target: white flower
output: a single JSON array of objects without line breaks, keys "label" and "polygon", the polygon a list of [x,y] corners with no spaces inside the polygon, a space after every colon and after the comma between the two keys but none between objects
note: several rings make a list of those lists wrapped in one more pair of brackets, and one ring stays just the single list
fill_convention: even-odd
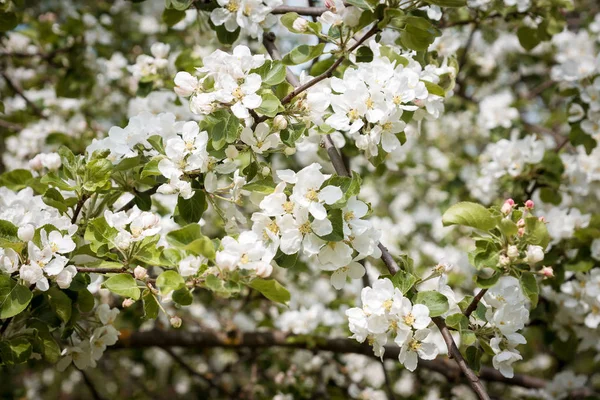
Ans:
[{"label": "white flower", "polygon": [[188,97],[197,92],[201,87],[197,78],[193,76],[187,72],[181,71],[176,74],[174,80],[175,86],[174,90],[177,95],[184,97]]},{"label": "white flower", "polygon": [[97,307],[96,311],[96,315],[103,325],[111,325],[115,322],[116,318],[120,312],[116,307],[111,309],[109,305],[104,303]]},{"label": "white flower", "polygon": [[284,215],[278,222],[281,234],[280,246],[282,251],[286,254],[294,254],[298,252],[302,246],[305,252],[310,255],[317,254],[321,248],[326,242],[318,237],[327,235],[333,231],[331,222],[327,219],[309,221],[308,210],[302,208],[295,211],[293,215],[289,214]]},{"label": "white flower", "polygon": [[33,263],[21,266],[19,271],[20,275],[20,278],[30,285],[35,284],[38,289],[42,291],[47,291],[49,288],[49,284],[47,278],[43,275],[43,270],[37,265]]},{"label": "white flower", "polygon": [[13,249],[9,248],[0,248],[0,271],[9,274],[11,274],[19,269],[19,257],[17,253]]},{"label": "white flower", "polygon": [[428,329],[419,329],[413,335],[412,330],[409,334],[401,349],[399,356],[399,361],[411,372],[415,370],[417,366],[419,357],[425,360],[432,360],[438,355],[438,347],[433,343],[428,343],[423,341],[428,337],[430,330]]},{"label": "white flower", "polygon": [[334,271],[331,277],[331,283],[334,288],[338,290],[342,289],[346,283],[346,278],[349,277],[352,279],[359,279],[363,277],[365,273],[364,267],[359,263],[354,261],[347,265]]},{"label": "white flower", "polygon": [[90,338],[90,343],[91,355],[94,360],[99,360],[102,356],[107,346],[112,346],[118,341],[118,337],[119,333],[112,325],[109,325],[97,328],[96,328]]},{"label": "white flower", "polygon": [[308,28],[308,21],[305,19],[301,17],[299,17],[294,20],[292,28],[300,32],[305,32]]},{"label": "white flower", "polygon": [[307,208],[311,215],[318,220],[323,220],[328,216],[323,204],[333,204],[342,198],[343,194],[340,188],[335,186],[329,185],[325,187],[321,188],[327,177],[320,172],[321,167],[318,163],[314,163],[304,168],[296,174],[297,183],[294,187],[293,192],[290,199],[301,206]]},{"label": "white flower", "polygon": [[200,267],[205,261],[204,257],[188,256],[180,261],[179,266],[179,271],[180,275],[184,277],[196,275]]},{"label": "white flower", "polygon": [[526,259],[529,264],[534,264],[543,260],[544,258],[544,251],[542,247],[541,246],[533,245],[528,245],[528,247],[526,251]]},{"label": "white flower", "polygon": [[351,247],[342,241],[337,242],[327,242],[327,244],[321,248],[318,254],[319,265],[321,269],[325,270],[334,271],[351,263],[353,251]]},{"label": "white flower", "polygon": [[64,371],[72,362],[78,369],[82,370],[90,367],[95,367],[97,362],[92,358],[92,354],[89,342],[82,342],[79,346],[69,347],[64,349],[62,353],[63,357],[56,365],[58,371]]},{"label": "white flower", "polygon": [[243,83],[239,84],[238,81],[229,75],[220,75],[215,83],[215,87],[220,89],[215,92],[216,99],[223,103],[233,104],[230,109],[237,118],[244,119],[250,117],[249,109],[257,109],[262,103],[262,98],[256,92],[260,89],[262,82],[260,75],[253,73],[246,76]]},{"label": "white flower", "polygon": [[56,282],[61,289],[65,289],[69,288],[72,281],[74,277],[77,273],[77,270],[75,266],[69,265],[62,270],[56,277]]},{"label": "white flower", "polygon": [[59,253],[61,254],[68,253],[74,250],[76,246],[74,242],[69,235],[63,235],[58,231],[53,231],[47,234],[44,228],[40,231],[41,242],[44,247],[49,247],[52,253]]},{"label": "white flower", "polygon": [[31,224],[26,224],[23,226],[19,227],[17,234],[18,238],[23,241],[26,242],[33,240],[35,232],[35,227]]},{"label": "white flower", "polygon": [[400,328],[410,329],[411,328],[417,330],[427,328],[431,322],[431,318],[429,316],[430,312],[427,306],[420,304],[413,305],[408,298],[404,297],[400,303],[396,302],[392,306],[390,312],[398,317],[398,323]]},{"label": "white flower", "polygon": [[241,133],[241,140],[246,144],[250,146],[255,153],[260,154],[272,148],[276,147],[279,143],[279,138],[274,134],[270,134],[271,132],[268,124],[263,122],[258,124],[254,131],[249,127],[244,128]]},{"label": "white flower", "polygon": [[499,370],[502,375],[507,378],[511,378],[514,376],[514,372],[512,364],[517,361],[522,360],[522,357],[519,353],[514,351],[505,350],[497,354],[493,357],[492,362],[495,369]]},{"label": "white flower", "polygon": [[229,236],[224,237],[221,243],[223,250],[216,253],[216,263],[219,268],[228,271],[232,271],[238,268],[248,270],[260,270],[264,272],[269,269],[264,266],[272,261],[272,255],[266,252],[264,247],[254,232],[250,231],[244,231],[239,236],[237,240]]}]

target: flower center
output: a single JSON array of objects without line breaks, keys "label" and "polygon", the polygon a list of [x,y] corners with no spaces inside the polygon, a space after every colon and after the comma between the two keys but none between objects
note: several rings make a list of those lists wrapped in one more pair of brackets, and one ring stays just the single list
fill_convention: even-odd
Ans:
[{"label": "flower center", "polygon": [[306,222],[299,227],[299,231],[303,234],[307,234],[311,232],[312,232],[312,230],[309,222]]},{"label": "flower center", "polygon": [[249,258],[247,254],[245,252],[240,259],[240,263],[243,264],[247,264],[249,262]]},{"label": "flower center", "polygon": [[409,313],[403,317],[404,323],[409,326],[411,326],[414,324],[415,320],[415,318],[412,313]]},{"label": "flower center", "polygon": [[230,1],[226,7],[228,11],[232,12],[237,12],[239,8],[239,6],[238,2],[232,1]]},{"label": "flower center", "polygon": [[353,211],[349,211],[344,214],[344,220],[347,222],[353,220],[355,217],[355,215]]},{"label": "flower center", "polygon": [[54,253],[58,251],[59,249],[58,245],[55,243],[53,241],[50,245],[51,251]]},{"label": "flower center", "polygon": [[421,342],[418,341],[414,339],[413,338],[409,344],[409,347],[412,351],[416,351],[420,349],[422,345]]},{"label": "flower center", "polygon": [[397,105],[401,104],[402,100],[401,96],[397,95],[393,97],[393,102],[396,106]]},{"label": "flower center", "polygon": [[389,299],[383,302],[383,307],[386,311],[390,311],[393,304],[393,300],[391,299]]},{"label": "flower center", "polygon": [[290,201],[287,201],[283,203],[283,208],[286,213],[290,213],[292,212],[294,208],[294,204]]},{"label": "flower center", "polygon": [[306,198],[310,201],[317,201],[318,199],[318,194],[316,190],[314,189],[310,189],[306,194]]},{"label": "flower center", "polygon": [[374,101],[369,97],[366,101],[365,103],[368,109],[373,109],[374,103]]},{"label": "flower center", "polygon": [[351,121],[353,121],[359,119],[360,116],[358,111],[356,109],[352,109],[348,112],[348,116]]},{"label": "flower center", "polygon": [[391,122],[387,122],[382,125],[383,130],[388,131],[392,129],[392,124]]},{"label": "flower center", "polygon": [[237,88],[233,90],[232,94],[235,98],[240,99],[242,98],[244,94],[240,87],[237,87]]}]

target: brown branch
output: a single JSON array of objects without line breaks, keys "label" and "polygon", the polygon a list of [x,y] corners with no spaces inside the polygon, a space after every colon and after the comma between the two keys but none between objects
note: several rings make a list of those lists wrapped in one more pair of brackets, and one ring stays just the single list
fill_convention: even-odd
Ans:
[{"label": "brown branch", "polygon": [[127,271],[126,267],[120,268],[105,268],[83,267],[76,267],[77,271],[81,273],[101,273],[99,274],[107,273],[105,274],[112,273],[122,273]]},{"label": "brown branch", "polygon": [[16,131],[19,131],[23,129],[22,125],[15,123],[3,120],[0,119],[0,127]]},{"label": "brown branch", "polygon": [[[325,71],[323,73],[295,89],[290,93],[283,98],[281,102],[284,105],[288,103],[295,97],[306,90],[323,80],[332,76],[334,72],[339,66],[346,58],[343,54]],[[377,33],[379,29],[376,24],[366,33],[366,34],[356,41],[356,43],[347,50],[348,54],[352,52],[368,39]]]},{"label": "brown branch", "polygon": [[[232,335],[224,332],[210,331],[203,331],[197,332],[178,330],[152,330],[150,331],[121,331],[120,339],[115,346],[109,346],[110,350],[125,349],[135,349],[151,347],[158,347],[164,349],[174,347],[193,349],[209,349],[215,347],[237,349],[245,348],[254,349],[277,347],[296,349],[305,349],[319,351],[329,351],[337,353],[347,353],[360,354],[379,359],[373,353],[372,347],[366,343],[358,343],[353,339],[298,336],[280,331],[236,332]],[[506,378],[498,371],[490,367],[483,366],[480,371],[480,379],[529,388],[543,388],[548,383],[544,380],[533,376],[517,374],[512,378]],[[457,365],[444,356],[440,356],[434,360],[419,360],[419,367],[440,373],[452,381],[460,380],[461,371]],[[384,359],[397,359],[400,351],[398,346],[385,346]],[[445,332],[449,333],[446,327]]]},{"label": "brown branch", "polygon": [[431,318],[440,331],[448,349],[448,353],[451,358],[453,358],[463,374],[466,377],[469,384],[473,390],[481,400],[491,400],[486,390],[477,375],[470,369],[455,343],[453,338],[442,317]]},{"label": "brown branch", "polygon": [[77,220],[77,218],[82,209],[84,204],[88,198],[88,196],[84,194],[83,194],[79,200],[78,201],[75,209],[74,210],[73,215],[71,219],[71,224],[75,224]]},{"label": "brown branch", "polygon": [[468,319],[474,310],[475,311],[479,303],[487,291],[489,289],[481,289],[473,299],[469,305],[464,312],[464,314]]},{"label": "brown branch", "polygon": [[[269,32],[264,35],[263,39],[263,43],[267,51],[273,60],[281,60],[282,57],[278,49],[275,44],[276,37],[273,32]],[[286,66],[286,79],[292,86],[296,87],[300,84],[298,79],[294,73]]]},{"label": "brown branch", "polygon": [[319,16],[329,10],[325,7],[306,7],[284,6],[275,7],[271,12],[273,14],[284,14],[294,12],[300,15],[311,16]]},{"label": "brown branch", "polygon": [[8,87],[23,99],[26,103],[33,111],[35,114],[41,118],[45,118],[44,117],[41,110],[37,105],[27,98],[23,92],[7,75],[3,70],[0,74],[6,82]]}]

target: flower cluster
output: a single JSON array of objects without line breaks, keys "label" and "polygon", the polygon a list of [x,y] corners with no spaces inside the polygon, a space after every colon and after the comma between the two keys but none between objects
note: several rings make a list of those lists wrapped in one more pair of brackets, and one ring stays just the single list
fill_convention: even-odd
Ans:
[{"label": "flower cluster", "polygon": [[260,277],[266,277],[270,276],[273,270],[271,263],[275,254],[267,248],[257,235],[251,231],[246,231],[241,233],[237,239],[229,236],[224,237],[221,242],[223,250],[217,252],[215,261],[218,268],[225,271],[246,270],[253,272]]},{"label": "flower cluster", "polygon": [[151,52],[152,56],[144,54],[139,55],[136,59],[136,63],[128,67],[128,71],[132,74],[135,80],[141,82],[145,82],[153,80],[155,77],[165,73],[169,64],[168,55],[171,47],[167,44],[158,42],[151,45]]},{"label": "flower cluster", "polygon": [[61,360],[57,363],[56,368],[60,371],[64,371],[72,362],[78,369],[82,370],[90,367],[95,368],[97,362],[102,356],[107,347],[115,344],[118,340],[119,332],[113,325],[117,316],[120,311],[116,308],[112,308],[107,304],[102,304],[96,308],[95,315],[96,320],[93,324],[97,326],[92,330],[89,339],[84,339],[75,334],[72,335],[72,339],[75,344],[63,350]]},{"label": "flower cluster", "polygon": [[486,322],[479,322],[490,329],[493,336],[490,341],[490,346],[495,354],[492,360],[494,368],[498,369],[504,377],[512,378],[514,374],[512,363],[523,359],[516,347],[526,343],[524,336],[517,332],[525,327],[525,323],[529,320],[529,311],[526,307],[527,300],[517,279],[509,276],[501,277],[497,284],[486,292],[483,299],[487,308],[485,315]]},{"label": "flower cluster", "polygon": [[11,274],[19,271],[19,277],[29,285],[34,285],[40,290],[45,291],[49,289],[49,278],[55,281],[60,288],[68,288],[77,272],[74,266],[67,266],[69,260],[68,256],[76,247],[72,237],[78,228],[67,217],[61,216],[58,210],[44,203],[41,196],[34,196],[31,189],[27,188],[15,193],[4,187],[0,187],[0,221],[8,231],[13,229],[17,231],[17,238],[22,242],[14,245],[0,248],[0,273]]},{"label": "flower cluster", "polygon": [[[253,55],[248,47],[240,45],[234,48],[232,54],[218,50],[203,59],[203,67],[197,69],[201,75],[199,79],[186,72],[178,72],[175,78],[175,91],[179,96],[190,97],[190,109],[197,114],[209,114],[220,107],[230,108],[234,115],[242,120],[250,117],[249,111],[257,108],[262,104],[262,99],[257,93],[261,86],[262,80],[259,74],[249,72],[263,65],[265,61],[264,55]],[[214,83],[209,91],[204,89],[206,83],[207,87],[209,82]]]},{"label": "flower cluster", "polygon": [[159,216],[150,212],[143,212],[136,206],[127,211],[113,212],[107,209],[104,213],[104,217],[109,227],[115,228],[118,232],[114,240],[114,244],[119,250],[126,251],[134,244],[159,233],[161,229]]},{"label": "flower cluster", "polygon": [[217,26],[224,26],[228,32],[234,32],[240,28],[254,38],[262,39],[264,29],[273,26],[277,21],[276,17],[270,13],[276,7],[284,3],[282,0],[218,0],[219,7],[213,9],[210,15],[211,21]]},{"label": "flower cluster", "polygon": [[402,295],[402,293],[388,278],[376,280],[372,287],[365,287],[361,293],[362,308],[355,307],[346,311],[349,321],[349,329],[353,333],[351,337],[362,343],[366,340],[373,346],[375,355],[382,357],[385,351],[385,346],[390,335],[394,336],[394,341],[401,349],[398,360],[410,371],[414,371],[418,363],[418,358],[429,360],[434,359],[438,353],[438,347],[427,339],[431,332],[428,328],[431,322],[429,315],[429,309],[423,304],[412,304],[410,300]]},{"label": "flower cluster", "polygon": [[[428,91],[427,83],[437,84],[440,80],[440,75],[456,73],[451,67],[424,68],[407,54],[398,55],[396,49],[386,48],[387,53],[383,53],[379,44],[372,43],[371,48],[375,55],[373,61],[366,63],[357,63],[357,68],[347,68],[342,78],[330,78],[308,90],[305,107],[310,111],[311,120],[324,123],[335,130],[344,132],[355,141],[357,147],[365,152],[368,157],[376,157],[380,150],[390,154],[400,147],[404,139],[399,139],[406,125],[404,112],[414,112],[413,118],[418,120],[427,115],[436,119],[443,109],[443,97]],[[393,54],[389,58],[383,54]]]},{"label": "flower cluster", "polygon": [[[333,286],[340,290],[345,284],[347,275],[356,280],[364,275],[364,268],[357,262],[368,256],[379,256],[378,241],[378,231],[373,228],[370,223],[362,219],[368,213],[368,205],[352,196],[341,209],[331,207],[345,196],[339,187],[328,183],[329,176],[321,173],[321,165],[314,163],[295,173],[291,170],[281,170],[276,172],[281,180],[274,192],[266,196],[259,204],[261,211],[252,214],[253,230],[273,255],[280,249],[284,254],[291,255],[300,252],[314,260],[321,270],[333,272],[331,279]],[[291,192],[285,193],[291,184]]]}]

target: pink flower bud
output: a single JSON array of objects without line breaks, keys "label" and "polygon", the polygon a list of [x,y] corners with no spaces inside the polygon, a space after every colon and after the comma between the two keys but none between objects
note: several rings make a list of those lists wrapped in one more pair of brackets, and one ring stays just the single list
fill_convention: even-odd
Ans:
[{"label": "pink flower bud", "polygon": [[525,229],[523,228],[519,228],[518,231],[518,236],[521,237],[524,235],[525,231]]},{"label": "pink flower bud", "polygon": [[525,220],[521,218],[517,223],[517,226],[520,228],[524,228],[525,226]]},{"label": "pink flower bud", "polygon": [[335,8],[335,4],[334,0],[325,0],[325,7],[327,7],[329,9]]},{"label": "pink flower bud", "polygon": [[543,266],[540,271],[540,274],[547,278],[552,278],[554,277],[553,268],[550,266]]},{"label": "pink flower bud", "polygon": [[506,200],[501,208],[501,212],[506,215],[510,214],[515,204],[514,200],[513,200],[509,198],[509,199]]},{"label": "pink flower bud", "polygon": [[541,222],[546,223],[546,220],[544,216],[541,216],[537,219]]},{"label": "pink flower bud", "polygon": [[531,200],[527,200],[525,203],[525,207],[529,209],[533,209],[534,207],[534,202]]}]

